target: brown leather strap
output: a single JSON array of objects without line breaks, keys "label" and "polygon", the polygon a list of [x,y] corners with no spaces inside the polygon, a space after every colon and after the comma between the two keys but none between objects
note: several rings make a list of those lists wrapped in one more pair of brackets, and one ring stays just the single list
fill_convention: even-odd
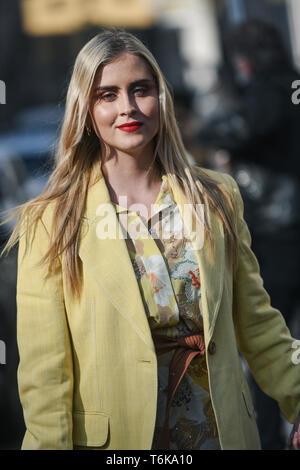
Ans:
[{"label": "brown leather strap", "polygon": [[197,334],[175,338],[173,338],[166,336],[153,334],[153,339],[157,355],[162,354],[176,348],[169,368],[168,389],[168,393],[165,418],[164,424],[158,440],[158,445],[159,449],[169,449],[169,417],[170,407],[176,391],[190,363],[195,356],[200,355],[205,355],[205,344],[203,334]]}]

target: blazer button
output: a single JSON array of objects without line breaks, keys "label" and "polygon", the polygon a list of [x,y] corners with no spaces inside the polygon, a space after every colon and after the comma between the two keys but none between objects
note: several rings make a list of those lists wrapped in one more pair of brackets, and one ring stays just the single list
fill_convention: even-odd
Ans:
[{"label": "blazer button", "polygon": [[212,355],[215,354],[216,350],[216,345],[214,341],[211,341],[209,344],[208,348],[208,352]]}]

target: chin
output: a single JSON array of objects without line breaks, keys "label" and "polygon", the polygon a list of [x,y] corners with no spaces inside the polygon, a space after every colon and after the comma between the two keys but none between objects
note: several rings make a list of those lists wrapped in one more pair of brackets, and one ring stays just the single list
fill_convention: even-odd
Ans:
[{"label": "chin", "polygon": [[132,154],[132,155],[138,153],[142,152],[144,150],[145,146],[135,146],[137,147],[123,148],[119,148],[118,150],[123,153]]},{"label": "chin", "polygon": [[142,150],[148,146],[149,146],[150,141],[144,142],[143,139],[138,139],[134,142],[127,142],[127,145],[121,144],[115,147],[117,149],[120,151],[129,153]]}]

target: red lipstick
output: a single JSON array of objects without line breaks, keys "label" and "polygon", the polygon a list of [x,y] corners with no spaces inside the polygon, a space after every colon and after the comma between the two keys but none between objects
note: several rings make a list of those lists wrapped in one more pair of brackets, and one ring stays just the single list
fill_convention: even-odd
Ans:
[{"label": "red lipstick", "polygon": [[119,129],[125,132],[133,132],[139,129],[143,124],[142,122],[134,121],[119,125],[118,128]]}]

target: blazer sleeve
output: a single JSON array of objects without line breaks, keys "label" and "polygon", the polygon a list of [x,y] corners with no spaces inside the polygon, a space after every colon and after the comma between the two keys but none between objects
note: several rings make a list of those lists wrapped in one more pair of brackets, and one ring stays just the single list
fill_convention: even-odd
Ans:
[{"label": "blazer sleeve", "polygon": [[258,262],[251,248],[251,236],[243,216],[244,212],[244,204],[237,184],[233,178],[228,175],[232,186],[233,195],[236,202],[238,220],[239,254],[237,271],[233,279],[233,317],[239,350],[246,360],[255,380],[264,392],[277,401],[284,416],[291,423],[295,422],[297,415],[300,410],[300,361],[296,358],[300,357],[300,342],[291,337],[290,332],[280,311],[272,306],[270,297],[264,287]]},{"label": "blazer sleeve", "polygon": [[73,377],[72,356],[63,295],[61,266],[58,266],[53,274],[46,276],[47,272],[45,265],[38,268],[37,264],[48,249],[49,234],[42,217],[34,230],[30,229],[27,238],[25,233],[20,237],[18,257],[17,292],[17,339],[20,360],[18,370],[18,385],[20,399],[23,409],[26,431],[21,449],[72,449],[72,415]]}]

